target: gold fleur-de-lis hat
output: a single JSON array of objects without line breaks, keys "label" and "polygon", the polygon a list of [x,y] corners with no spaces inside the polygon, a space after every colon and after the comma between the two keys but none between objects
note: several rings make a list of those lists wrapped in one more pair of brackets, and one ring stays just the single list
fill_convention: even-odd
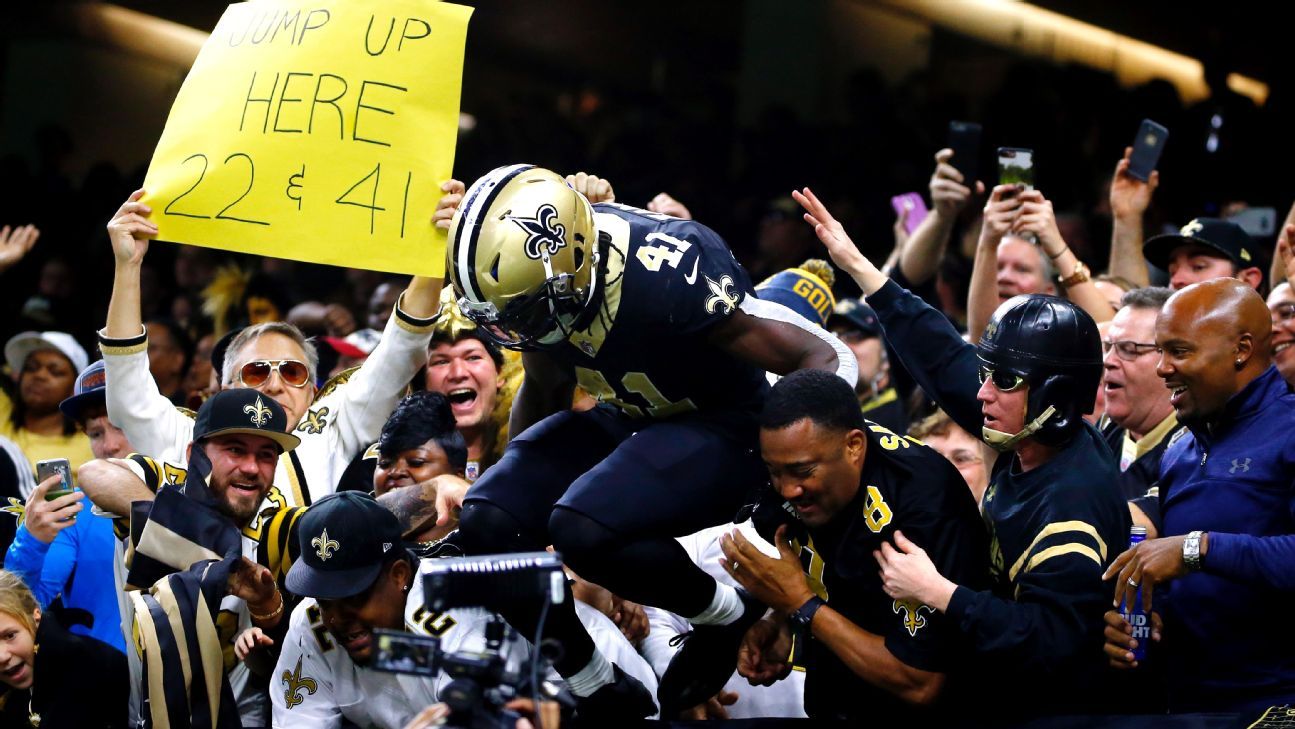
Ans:
[{"label": "gold fleur-de-lis hat", "polygon": [[207,399],[197,413],[192,440],[196,442],[216,436],[231,434],[245,434],[265,437],[275,442],[285,451],[289,451],[300,445],[300,439],[290,433],[286,413],[274,399],[256,390],[248,388],[231,388],[219,392]]},{"label": "gold fleur-de-lis hat", "polygon": [[1171,259],[1176,251],[1187,246],[1192,246],[1202,253],[1231,261],[1238,270],[1254,267],[1264,268],[1257,258],[1258,251],[1255,241],[1241,226],[1231,221],[1212,218],[1196,218],[1181,227],[1177,233],[1156,236],[1146,240],[1143,246],[1144,258],[1150,263],[1167,271]]},{"label": "gold fleur-de-lis hat", "polygon": [[314,503],[300,518],[297,527],[300,543],[300,558],[294,562],[286,577],[286,588],[298,596],[331,600],[347,598],[364,592],[372,586],[386,564],[403,553],[400,523],[395,515],[377,502],[370,494],[356,491],[345,491],[329,495]]}]

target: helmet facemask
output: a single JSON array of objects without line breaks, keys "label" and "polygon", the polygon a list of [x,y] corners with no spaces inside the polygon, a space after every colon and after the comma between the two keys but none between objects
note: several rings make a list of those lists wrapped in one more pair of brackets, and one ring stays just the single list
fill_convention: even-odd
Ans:
[{"label": "helmet facemask", "polygon": [[591,204],[555,173],[525,164],[496,169],[472,185],[450,225],[449,275],[462,313],[478,325],[482,334],[500,346],[516,350],[536,350],[561,345],[571,333],[584,326],[600,297],[601,259]]}]

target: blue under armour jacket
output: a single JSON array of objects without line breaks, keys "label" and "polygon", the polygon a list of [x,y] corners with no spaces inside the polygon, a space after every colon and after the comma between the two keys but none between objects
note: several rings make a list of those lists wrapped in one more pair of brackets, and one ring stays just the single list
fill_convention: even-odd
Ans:
[{"label": "blue under armour jacket", "polygon": [[1183,535],[1196,529],[1210,533],[1202,570],[1171,582],[1166,597],[1156,590],[1153,606],[1164,617],[1163,647],[1173,710],[1240,710],[1250,706],[1295,703],[1295,622],[1289,618],[1295,601],[1295,396],[1274,367],[1270,367],[1230,400],[1221,415],[1208,424],[1189,424],[1189,431],[1168,447],[1163,457],[1159,492],[1165,536]]}]

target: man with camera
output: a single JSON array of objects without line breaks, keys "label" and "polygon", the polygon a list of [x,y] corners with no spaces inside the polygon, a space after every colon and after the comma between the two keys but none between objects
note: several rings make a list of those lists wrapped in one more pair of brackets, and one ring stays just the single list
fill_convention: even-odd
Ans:
[{"label": "man with camera", "polygon": [[486,647],[485,629],[488,613],[481,610],[451,610],[433,613],[426,608],[418,558],[401,544],[401,528],[397,518],[369,495],[350,491],[328,496],[311,507],[298,524],[301,557],[287,574],[287,589],[306,598],[293,612],[271,685],[274,726],[280,729],[338,727],[345,720],[360,726],[401,729],[423,709],[435,703],[450,677],[435,666],[423,664],[421,675],[403,675],[374,668],[379,648],[377,630],[409,633],[410,641],[394,640],[411,654],[428,648],[428,638],[438,638],[443,652],[480,651]]}]

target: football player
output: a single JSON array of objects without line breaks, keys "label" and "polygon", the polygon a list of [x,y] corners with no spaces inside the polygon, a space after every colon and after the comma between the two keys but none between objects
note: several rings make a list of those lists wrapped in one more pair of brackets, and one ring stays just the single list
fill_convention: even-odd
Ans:
[{"label": "football player", "polygon": [[[552,543],[577,573],[627,599],[668,609],[695,624],[696,649],[735,650],[748,626],[763,615],[765,607],[698,569],[674,538],[731,519],[748,489],[767,480],[757,455],[757,416],[767,387],[765,375],[812,367],[836,373],[854,386],[856,359],[828,333],[782,305],[756,298],[748,276],[719,235],[701,224],[609,202],[592,203],[572,185],[612,198],[603,180],[563,177],[527,164],[494,169],[459,196],[461,184],[447,183],[438,220],[449,219],[448,273],[463,312],[500,346],[523,351],[525,379],[512,411],[510,432],[515,434],[503,457],[468,491],[461,518],[462,544],[472,554],[532,551]],[[581,700],[580,714],[610,719],[647,716],[656,710],[645,689],[599,654],[567,601],[549,612],[544,635],[561,640],[564,649],[555,666]],[[540,605],[497,605],[500,612],[525,635],[536,634]],[[576,383],[600,402],[585,413],[568,410]],[[687,689],[686,677],[671,683]]]}]

